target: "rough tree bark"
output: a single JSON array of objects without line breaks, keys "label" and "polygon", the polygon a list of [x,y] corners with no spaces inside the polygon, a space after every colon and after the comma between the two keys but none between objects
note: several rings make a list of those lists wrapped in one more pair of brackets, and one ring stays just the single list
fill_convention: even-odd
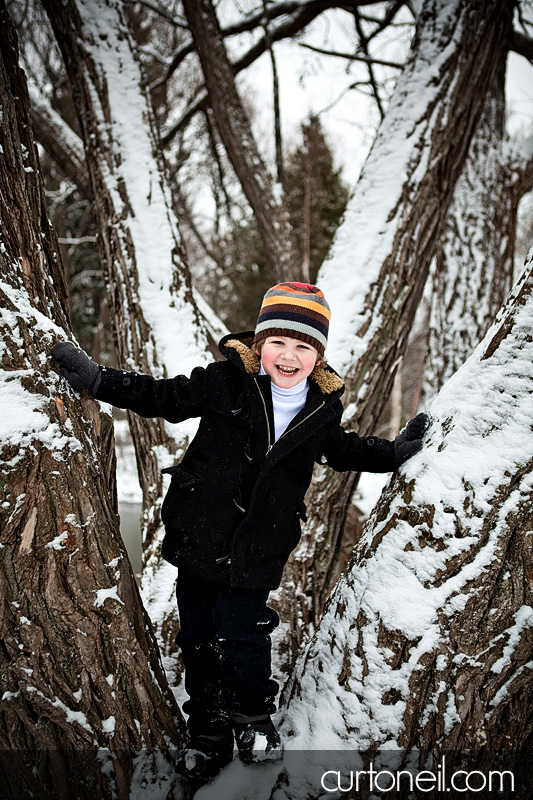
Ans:
[{"label": "rough tree bark", "polygon": [[[349,568],[333,592],[316,633],[300,659],[285,692],[285,729],[293,732],[291,747],[353,749],[366,758],[381,749],[398,749],[404,764],[410,755],[449,754],[451,763],[460,753],[478,767],[495,766],[498,753],[506,769],[516,770],[516,792],[504,796],[530,797],[533,690],[533,557],[531,522],[533,511],[533,430],[531,426],[531,388],[533,376],[533,249],[525,270],[505,306],[484,339],[463,367],[449,380],[430,408],[433,419],[423,450],[398,472],[373,512]],[[285,796],[305,796],[294,789]]]},{"label": "rough tree bark", "polygon": [[282,200],[276,197],[275,187],[257,147],[246,111],[236,89],[234,73],[226,52],[223,38],[211,0],[183,0],[183,6],[194,41],[196,50],[202,69],[211,107],[220,137],[254,214],[268,264],[274,281],[289,280],[300,274],[299,257],[288,213]]},{"label": "rough tree bark", "polygon": [[533,188],[533,138],[521,144],[509,140],[505,134],[504,63],[487,100],[485,109],[470,148],[465,168],[457,184],[440,245],[430,273],[428,348],[422,391],[422,398],[432,398],[465,360],[487,331],[512,286],[514,269],[514,247],[518,207],[522,196]]},{"label": "rough tree bark", "polygon": [[[363,434],[372,433],[389,396],[443,226],[455,186],[462,169],[488,90],[501,63],[505,61],[512,18],[512,2],[473,0],[426,0],[420,12],[412,53],[398,83],[330,253],[317,278],[332,308],[332,320],[328,350],[332,364],[346,377],[345,425]],[[308,628],[317,622],[331,587],[338,576],[346,543],[350,502],[358,477],[355,473],[336,474],[328,470],[318,471],[308,499],[309,520],[300,546],[286,571],[286,586],[278,600],[289,623],[288,635],[280,646],[286,650],[289,664],[297,653]]]},{"label": "rough tree bark", "polygon": [[[67,0],[63,3],[43,0],[70,77],[84,141],[100,234],[99,241],[110,293],[109,301],[120,365],[158,377],[190,373],[195,366],[207,363],[210,358],[205,320],[205,303],[200,311],[191,290],[190,279],[166,183],[151,110],[121,4],[113,0]],[[143,494],[143,592],[159,635],[166,626],[160,643],[173,650],[177,622],[174,598],[175,568],[160,562],[161,524],[160,511],[164,488],[161,469],[175,463],[195,425],[171,426],[158,419],[147,419],[128,413]]]},{"label": "rough tree bark", "polygon": [[[28,94],[24,75],[19,68],[16,38],[3,3],[0,7],[2,58],[0,62],[0,223],[0,325],[2,341],[0,379],[0,594],[0,666],[1,686],[0,735],[2,796],[19,798],[27,793],[46,798],[81,797],[128,798],[133,771],[141,769],[165,797],[173,783],[168,750],[179,743],[184,726],[161,665],[158,649],[118,530],[111,421],[88,395],[73,393],[50,365],[49,350],[53,343],[70,335],[66,291],[57,240],[48,220],[36,148],[31,133]],[[151,774],[141,757],[143,749],[159,749],[159,767],[170,767],[164,775]]]}]

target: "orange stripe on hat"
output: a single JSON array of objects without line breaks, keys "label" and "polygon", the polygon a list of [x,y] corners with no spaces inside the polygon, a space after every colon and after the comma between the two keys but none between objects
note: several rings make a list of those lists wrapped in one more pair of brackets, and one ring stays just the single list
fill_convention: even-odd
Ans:
[{"label": "orange stripe on hat", "polygon": [[297,305],[308,308],[325,316],[329,321],[331,317],[330,309],[309,299],[302,298],[301,296],[288,297],[281,295],[273,295],[263,300],[262,307],[271,305],[284,304]]}]

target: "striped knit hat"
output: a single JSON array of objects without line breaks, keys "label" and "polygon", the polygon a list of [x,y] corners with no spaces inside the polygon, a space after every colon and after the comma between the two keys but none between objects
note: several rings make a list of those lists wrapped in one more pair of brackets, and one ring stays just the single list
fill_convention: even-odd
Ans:
[{"label": "striped knit hat", "polygon": [[301,340],[316,348],[320,356],[324,355],[327,340],[330,315],[329,306],[321,290],[317,287],[306,283],[286,282],[271,287],[265,294],[259,314],[255,331],[256,344],[270,336],[287,336]]}]

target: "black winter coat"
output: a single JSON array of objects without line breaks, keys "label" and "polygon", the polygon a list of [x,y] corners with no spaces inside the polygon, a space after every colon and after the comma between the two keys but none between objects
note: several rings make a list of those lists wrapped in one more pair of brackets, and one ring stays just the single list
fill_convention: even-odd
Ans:
[{"label": "black winter coat", "polygon": [[194,369],[192,374],[159,381],[148,376],[104,367],[96,398],[147,417],[160,416],[174,424],[191,417],[200,417],[199,427],[180,464],[162,471],[171,474],[171,483],[161,511],[166,532],[162,552],[164,559],[205,578],[244,588],[273,589],[279,586],[284,565],[300,539],[300,520],[306,520],[304,497],[310,483],[315,462],[326,463],[336,470],[387,472],[395,468],[393,445],[389,441],[345,431],[340,425],[344,384],[330,367],[316,367],[310,377],[306,404],[275,444],[270,376],[258,376],[260,361],[253,348],[253,333],[226,335],[219,346],[227,360]]}]

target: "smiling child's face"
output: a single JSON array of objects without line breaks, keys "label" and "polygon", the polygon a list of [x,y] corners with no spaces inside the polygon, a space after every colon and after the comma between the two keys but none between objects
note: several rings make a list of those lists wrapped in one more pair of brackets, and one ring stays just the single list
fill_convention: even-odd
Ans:
[{"label": "smiling child's face", "polygon": [[300,340],[285,336],[272,336],[266,338],[262,344],[261,353],[262,364],[265,371],[271,378],[274,384],[281,388],[292,388],[307,378],[314,368],[318,361],[318,352],[316,348]]}]

